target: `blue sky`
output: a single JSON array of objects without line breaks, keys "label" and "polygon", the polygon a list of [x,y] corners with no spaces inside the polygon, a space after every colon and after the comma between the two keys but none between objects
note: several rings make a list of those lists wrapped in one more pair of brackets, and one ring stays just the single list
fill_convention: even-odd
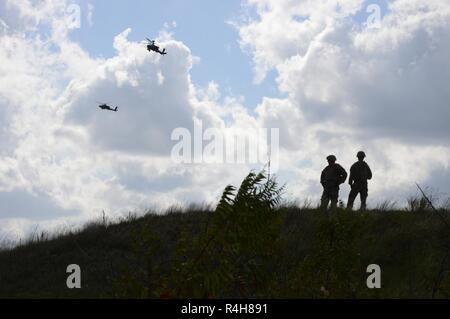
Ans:
[{"label": "blue sky", "polygon": [[[263,96],[280,96],[276,88],[275,77],[275,72],[269,73],[265,81],[257,85],[253,83],[252,59],[240,49],[238,41],[239,37],[238,31],[227,22],[237,20],[241,11],[241,0],[206,0],[184,1],[180,0],[158,1],[135,0],[131,1],[116,1],[93,0],[89,2],[94,6],[93,19],[93,25],[89,26],[87,19],[88,6],[86,1],[82,6],[82,27],[71,33],[73,40],[77,41],[93,56],[112,57],[115,53],[112,43],[113,38],[127,28],[131,27],[130,41],[141,41],[146,37],[155,38],[167,22],[175,39],[182,41],[191,49],[193,55],[200,58],[200,63],[195,65],[191,73],[194,83],[201,86],[206,86],[211,80],[219,84],[222,94],[245,97],[245,104],[252,109],[260,102]],[[176,21],[176,27],[171,27],[172,21]]]},{"label": "blue sky", "polygon": [[[199,0],[187,1],[183,0],[155,1],[142,0],[122,1],[89,0],[81,2],[82,8],[82,27],[71,33],[73,40],[77,41],[93,56],[110,57],[115,54],[112,44],[114,37],[128,27],[133,28],[129,40],[140,41],[148,37],[152,38],[156,37],[165,24],[169,24],[169,28],[176,39],[184,42],[191,50],[194,56],[200,57],[201,62],[193,68],[191,73],[194,83],[201,86],[207,85],[211,80],[219,84],[223,95],[241,96],[245,99],[245,105],[251,110],[260,103],[262,97],[282,97],[276,86],[276,71],[268,72],[266,79],[261,84],[255,84],[253,80],[252,59],[240,49],[238,41],[239,37],[238,32],[229,22],[238,21],[242,8],[242,0]],[[388,0],[367,0],[366,4],[380,4],[382,16],[387,13]],[[366,22],[368,13],[363,10],[354,18],[360,23]],[[89,25],[87,17],[89,11],[87,3],[93,4],[93,25]],[[176,22],[176,27],[171,26],[172,22]],[[251,8],[246,7],[246,14]]]}]

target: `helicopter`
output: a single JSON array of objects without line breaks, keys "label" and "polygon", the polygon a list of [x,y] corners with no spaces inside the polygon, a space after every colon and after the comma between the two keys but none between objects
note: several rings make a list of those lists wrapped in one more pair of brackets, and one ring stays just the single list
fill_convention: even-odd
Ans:
[{"label": "helicopter", "polygon": [[162,55],[166,55],[167,53],[165,48],[161,51],[159,47],[156,45],[154,40],[151,40],[147,38],[145,39],[149,42],[145,43],[147,46],[147,50],[150,52],[154,51]]},{"label": "helicopter", "polygon": [[100,104],[98,107],[103,110],[107,110],[116,112],[118,111],[118,107],[117,106],[114,108],[111,107],[106,103],[96,102]]}]

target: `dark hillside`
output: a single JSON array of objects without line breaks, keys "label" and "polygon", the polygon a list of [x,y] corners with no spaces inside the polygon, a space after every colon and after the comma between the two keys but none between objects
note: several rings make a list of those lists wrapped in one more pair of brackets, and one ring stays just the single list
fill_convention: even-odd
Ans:
[{"label": "dark hillside", "polygon": [[[262,181],[261,175],[249,175],[238,190],[227,188],[216,210],[198,209],[172,211],[164,215],[149,214],[140,218],[132,218],[113,225],[91,224],[79,233],[63,235],[51,240],[38,240],[14,249],[0,252],[0,298],[31,298],[174,298],[178,297],[295,298],[450,298],[450,231],[434,211],[425,208],[413,211],[369,211],[364,213],[341,210],[331,215],[314,209],[280,206],[278,186],[270,181]],[[82,289],[71,289],[66,288],[66,266],[77,263],[82,269]],[[368,289],[366,267],[371,264],[378,264],[381,268],[381,289]]]}]

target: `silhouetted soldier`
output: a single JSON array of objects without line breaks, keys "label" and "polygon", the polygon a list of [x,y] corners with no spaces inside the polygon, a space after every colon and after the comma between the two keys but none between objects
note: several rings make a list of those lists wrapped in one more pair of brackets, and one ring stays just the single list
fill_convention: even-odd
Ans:
[{"label": "silhouetted soldier", "polygon": [[348,200],[347,207],[348,208],[352,209],[356,197],[360,193],[361,205],[361,210],[366,210],[366,202],[368,195],[368,182],[366,182],[372,178],[372,173],[370,168],[368,164],[363,160],[366,156],[364,152],[360,151],[357,154],[358,161],[351,166],[350,173],[349,182],[351,189]]},{"label": "silhouetted soldier", "polygon": [[321,200],[321,209],[326,210],[330,201],[332,202],[330,208],[333,212],[336,209],[338,200],[339,192],[339,185],[345,182],[347,177],[347,173],[344,168],[340,165],[336,163],[336,157],[333,155],[329,155],[327,158],[329,165],[322,171],[321,176],[321,183],[324,189]]}]

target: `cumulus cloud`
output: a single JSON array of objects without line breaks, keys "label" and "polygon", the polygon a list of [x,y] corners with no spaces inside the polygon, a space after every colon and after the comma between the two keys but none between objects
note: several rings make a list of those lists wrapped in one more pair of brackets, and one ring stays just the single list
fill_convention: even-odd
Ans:
[{"label": "cumulus cloud", "polygon": [[[244,107],[232,98],[224,105],[219,105],[214,97],[213,83],[209,88],[198,88],[191,81],[190,70],[198,60],[183,43],[173,39],[170,33],[163,29],[157,41],[171,53],[165,57],[149,54],[142,45],[128,40],[131,29],[127,29],[116,36],[112,44],[117,54],[109,59],[93,58],[68,37],[69,31],[65,25],[67,2],[46,1],[42,6],[26,1],[21,3],[9,2],[4,4],[9,13],[28,21],[26,26],[19,23],[0,37],[0,57],[9,62],[0,65],[0,95],[2,131],[0,135],[3,146],[0,159],[0,191],[6,205],[0,207],[0,222],[3,233],[21,235],[35,223],[52,227],[63,222],[86,220],[99,215],[102,210],[113,216],[135,209],[143,210],[149,207],[163,208],[171,205],[216,200],[226,181],[236,183],[249,169],[247,165],[232,166],[189,164],[176,164],[170,159],[172,145],[171,132],[178,126],[192,131],[194,121],[202,121],[206,127],[226,128],[236,122],[226,123],[226,119],[236,112],[245,115]],[[119,113],[105,112],[97,108],[97,101],[108,102],[118,106]]]},{"label": "cumulus cloud", "polygon": [[358,149],[366,149],[373,164],[376,178],[372,184],[373,193],[379,197],[394,193],[400,195],[407,185],[414,185],[414,181],[432,184],[434,171],[448,172],[448,161],[450,157],[448,119],[450,115],[448,83],[450,75],[447,59],[450,53],[450,4],[440,1],[391,1],[379,28],[367,28],[356,19],[367,10],[363,1],[295,1],[249,0],[245,3],[255,9],[256,14],[237,24],[242,48],[253,58],[256,82],[262,81],[269,70],[276,70],[279,90],[289,96],[283,101],[264,100],[257,108],[260,120],[265,123],[273,123],[283,129],[281,144],[295,159],[286,158],[284,167],[297,171],[299,182],[293,181],[301,195],[316,193],[317,174],[324,164],[324,156],[334,152],[347,167],[354,161]]},{"label": "cumulus cloud", "polygon": [[[372,203],[387,198],[404,196],[415,181],[445,188],[450,185],[441,176],[448,176],[450,153],[448,142],[449,95],[446,85],[449,81],[450,71],[446,59],[450,52],[450,5],[441,1],[393,0],[378,29],[366,28],[356,17],[366,10],[362,0],[340,1],[248,0],[245,5],[255,12],[237,25],[242,49],[248,53],[253,62],[256,83],[263,81],[268,71],[277,72],[277,86],[286,98],[264,97],[257,106],[245,105],[243,99],[223,95],[213,78],[206,87],[199,87],[191,79],[191,70],[199,61],[185,44],[175,39],[165,26],[156,40],[171,53],[163,57],[149,54],[141,44],[129,40],[132,29],[126,29],[116,36],[112,44],[117,53],[110,58],[95,58],[68,37],[67,1],[6,1],[0,2],[0,60],[9,62],[0,64],[0,196],[0,227],[2,234],[21,236],[32,229],[36,223],[52,229],[98,216],[102,210],[114,216],[132,210],[216,200],[227,183],[237,184],[250,168],[261,168],[261,165],[233,164],[177,164],[171,160],[171,133],[177,126],[193,131],[194,123],[202,122],[204,128],[237,129],[279,128],[280,132],[279,178],[288,185],[288,197],[318,199],[321,191],[318,178],[327,154],[335,152],[341,164],[349,168],[360,148],[366,151],[375,176],[370,189]],[[100,111],[96,101],[106,102],[119,107],[119,113]],[[346,196],[349,191],[345,186],[341,195]]]},{"label": "cumulus cloud", "polygon": [[[117,56],[98,65],[96,73],[92,78],[73,84],[69,92],[70,96],[65,118],[66,124],[76,124],[87,127],[92,144],[96,145],[104,149],[130,153],[166,154],[170,153],[170,134],[174,127],[191,127],[193,112],[191,101],[193,93],[189,79],[189,72],[192,65],[192,59],[189,49],[177,41],[169,41],[161,43],[172,53],[163,59],[159,56],[148,54],[139,43],[129,43],[126,38],[132,29],[128,29],[114,39],[114,46],[117,51]],[[96,106],[96,101],[113,101],[120,111],[120,115],[93,112]]]}]

